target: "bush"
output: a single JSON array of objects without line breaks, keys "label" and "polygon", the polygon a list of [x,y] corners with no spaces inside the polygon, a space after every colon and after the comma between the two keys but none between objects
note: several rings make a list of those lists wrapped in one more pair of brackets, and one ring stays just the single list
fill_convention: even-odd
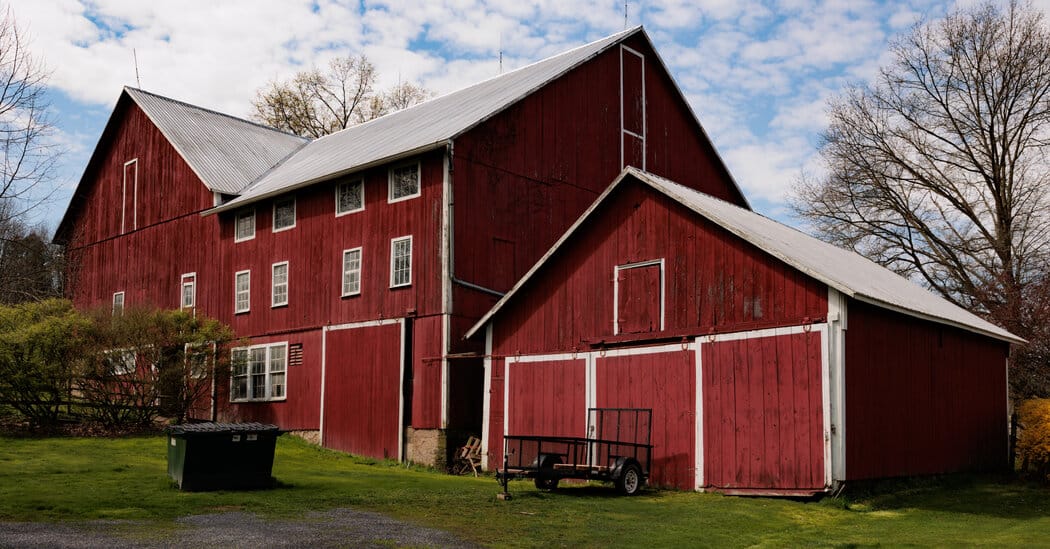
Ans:
[{"label": "bush", "polygon": [[1044,482],[1050,481],[1050,399],[1031,399],[1022,402],[1018,409],[1019,417],[1019,433],[1017,443],[1018,456],[1021,460],[1021,474],[1031,475]]},{"label": "bush", "polygon": [[57,426],[62,406],[69,405],[76,374],[76,364],[91,328],[89,319],[77,312],[68,300],[51,299],[43,301],[0,307],[0,403],[11,407],[27,420],[33,428],[48,430]]}]

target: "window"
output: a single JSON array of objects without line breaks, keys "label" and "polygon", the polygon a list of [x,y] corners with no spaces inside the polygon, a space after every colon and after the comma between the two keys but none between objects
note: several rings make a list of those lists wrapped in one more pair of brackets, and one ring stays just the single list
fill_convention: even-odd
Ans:
[{"label": "window", "polygon": [[407,237],[396,238],[391,241],[391,287],[407,286],[411,284],[412,242],[412,236],[405,236]]},{"label": "window", "polygon": [[180,307],[183,309],[191,309],[195,308],[195,293],[196,295],[195,280],[196,276],[195,273],[188,273],[181,276],[180,289]]},{"label": "window", "polygon": [[336,190],[336,216],[339,216],[363,210],[365,206],[364,203],[364,189],[362,180],[355,180],[357,181],[344,182],[337,185]]},{"label": "window", "polygon": [[233,349],[231,353],[232,364],[231,401],[260,400],[283,400],[286,395],[287,343],[269,344]]},{"label": "window", "polygon": [[250,270],[240,271],[235,274],[235,313],[244,313],[250,311]]},{"label": "window", "polygon": [[389,183],[388,202],[394,202],[409,199],[420,195],[420,173],[419,162],[404,165],[390,169],[389,174]]},{"label": "window", "polygon": [[137,229],[137,158],[128,161],[124,163],[122,187],[121,233]]},{"label": "window", "polygon": [[361,260],[362,250],[359,246],[358,248],[343,251],[342,286],[342,296],[360,295],[361,271]]},{"label": "window", "polygon": [[272,307],[284,306],[288,304],[288,261],[283,262],[272,264]]},{"label": "window", "polygon": [[216,350],[216,344],[212,342],[206,342],[204,343],[186,343],[184,347],[184,355],[187,366],[187,371],[192,378],[199,379],[206,378],[213,369]]},{"label": "window", "polygon": [[296,223],[296,206],[294,197],[275,201],[273,207],[273,226],[272,231],[277,232],[290,229],[294,227]]},{"label": "window", "polygon": [[119,315],[123,315],[125,300],[125,292],[121,291],[113,294],[112,303],[112,315],[115,316]]},{"label": "window", "polygon": [[128,375],[136,373],[137,358],[134,349],[116,349],[107,351],[103,353],[105,363],[110,374],[115,375]]},{"label": "window", "polygon": [[236,215],[235,228],[235,242],[239,242],[253,239],[255,236],[255,212],[254,208],[239,211]]}]

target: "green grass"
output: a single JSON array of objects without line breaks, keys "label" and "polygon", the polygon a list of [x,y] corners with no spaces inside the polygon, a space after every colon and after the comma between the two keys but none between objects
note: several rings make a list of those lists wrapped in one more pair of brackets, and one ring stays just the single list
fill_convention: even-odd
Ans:
[{"label": "green grass", "polygon": [[497,483],[491,478],[452,477],[424,469],[364,460],[314,447],[289,436],[280,437],[273,471],[281,486],[268,491],[184,493],[173,488],[166,475],[166,439],[157,436],[116,439],[58,438],[0,438],[0,521],[39,521],[132,520],[121,528],[136,536],[162,535],[175,527],[173,519],[186,515],[236,510],[286,518],[300,517],[310,511],[346,506],[377,511],[417,523],[449,530],[463,538],[485,544],[515,546],[706,546],[891,545],[943,546],[974,545],[1050,546],[1050,490],[988,477],[955,477],[933,481],[896,482],[843,498],[807,503],[780,499],[725,497],[714,494],[649,491],[632,498],[618,497],[605,486],[571,486],[552,493],[538,492],[527,482],[511,483],[513,501],[496,501]]}]

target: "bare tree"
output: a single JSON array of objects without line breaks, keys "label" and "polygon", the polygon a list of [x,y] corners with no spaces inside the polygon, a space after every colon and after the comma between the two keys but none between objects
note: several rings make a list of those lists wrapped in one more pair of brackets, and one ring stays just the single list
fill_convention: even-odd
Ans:
[{"label": "bare tree", "polygon": [[[952,12],[942,20],[918,25],[892,45],[890,65],[882,68],[873,84],[851,86],[829,105],[830,122],[820,151],[829,168],[826,177],[800,181],[792,205],[827,240],[859,252],[903,274],[924,282],[944,297],[1027,338],[1044,337],[1049,315],[1029,306],[1046,285],[1050,257],[1050,73],[1050,35],[1041,12],[1015,1],[1003,6],[988,2]],[[1023,349],[1013,355],[1011,376],[1015,393],[1048,392],[1047,362]]]},{"label": "bare tree", "polygon": [[252,103],[251,119],[267,125],[305,137],[320,137],[401,109],[429,98],[432,94],[420,86],[412,83],[402,83],[387,92],[376,92],[375,85],[377,74],[374,66],[364,55],[332,59],[326,72],[315,68],[297,73],[292,79],[285,81],[274,81],[258,91]]},{"label": "bare tree", "polygon": [[49,102],[46,96],[46,89],[49,73],[41,61],[30,52],[26,35],[17,25],[9,8],[0,20],[0,206],[0,222],[22,218],[50,198],[54,189],[49,188],[60,151],[51,138],[54,130],[53,122],[49,114]]}]

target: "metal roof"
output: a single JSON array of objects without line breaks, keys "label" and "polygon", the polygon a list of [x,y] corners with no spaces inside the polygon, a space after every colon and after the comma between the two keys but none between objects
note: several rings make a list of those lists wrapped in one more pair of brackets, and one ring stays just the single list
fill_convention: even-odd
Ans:
[{"label": "metal roof", "polygon": [[895,273],[855,253],[819,240],[802,232],[756,213],[652,174],[628,167],[559,240],[501,300],[468,332],[466,337],[472,337],[508,302],[593,213],[599,205],[626,179],[638,180],[684,205],[698,214],[800,271],[855,299],[923,319],[953,326],[983,335],[1014,343],[1023,343],[1024,340],[928,291]]},{"label": "metal roof", "polygon": [[216,213],[394,159],[444,146],[447,142],[542,87],[546,84],[626,38],[643,30],[638,26],[487,80],[460,90],[317,139],[290,156],[241,192],[241,196],[207,212]]},{"label": "metal roof", "polygon": [[261,125],[134,88],[125,86],[124,90],[146,114],[210,190],[228,194],[236,194],[286,156],[303,146],[309,140]]}]

